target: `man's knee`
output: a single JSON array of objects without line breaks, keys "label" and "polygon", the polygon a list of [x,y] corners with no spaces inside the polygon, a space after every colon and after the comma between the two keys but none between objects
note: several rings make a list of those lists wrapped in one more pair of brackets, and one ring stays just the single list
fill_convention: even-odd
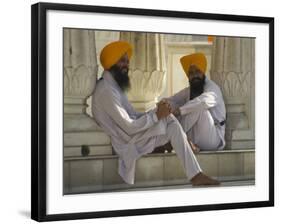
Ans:
[{"label": "man's knee", "polygon": [[182,126],[181,125],[178,119],[172,114],[171,114],[167,117],[167,121],[168,125],[172,125],[176,127],[178,126]]},{"label": "man's knee", "polygon": [[194,111],[184,115],[181,115],[181,119],[182,121],[197,120],[204,118],[208,118],[212,117],[210,111],[207,109],[201,109],[203,110]]},{"label": "man's knee", "polygon": [[177,120],[177,119],[172,113],[167,116],[167,121],[170,122],[176,122]]},{"label": "man's knee", "polygon": [[202,112],[201,110],[198,121],[199,124],[204,126],[209,125],[213,125],[214,123],[213,117],[212,116],[209,110],[203,110]]},{"label": "man's knee", "polygon": [[179,132],[184,132],[180,123],[178,119],[172,114],[170,116],[169,114],[168,120],[169,118],[168,123],[168,127],[167,125],[168,130],[175,134]]}]

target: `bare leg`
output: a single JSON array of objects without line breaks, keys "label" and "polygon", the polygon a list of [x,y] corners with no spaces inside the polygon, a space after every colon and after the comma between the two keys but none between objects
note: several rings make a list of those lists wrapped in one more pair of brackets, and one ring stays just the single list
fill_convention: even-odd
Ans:
[{"label": "bare leg", "polygon": [[200,150],[199,146],[195,144],[189,139],[187,139],[191,147],[194,154],[197,154],[201,151]]}]

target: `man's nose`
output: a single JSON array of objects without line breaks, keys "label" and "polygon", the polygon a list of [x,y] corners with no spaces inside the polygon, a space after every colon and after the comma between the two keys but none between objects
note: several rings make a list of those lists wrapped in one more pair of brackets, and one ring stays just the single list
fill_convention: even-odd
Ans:
[{"label": "man's nose", "polygon": [[121,67],[125,68],[129,68],[129,63],[123,63],[125,64]]},{"label": "man's nose", "polygon": [[190,73],[189,78],[192,79],[198,76],[194,73]]}]

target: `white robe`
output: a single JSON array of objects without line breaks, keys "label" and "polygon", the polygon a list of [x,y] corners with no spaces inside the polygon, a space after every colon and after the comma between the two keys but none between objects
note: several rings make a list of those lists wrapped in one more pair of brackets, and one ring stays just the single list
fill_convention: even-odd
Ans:
[{"label": "white robe", "polygon": [[226,113],[225,106],[222,94],[220,89],[216,83],[206,77],[203,93],[199,96],[191,100],[190,99],[190,87],[187,87],[168,99],[174,109],[179,107],[180,111],[180,115],[178,118],[180,122],[188,137],[203,150],[210,150],[223,149],[225,146],[225,125],[218,125],[219,122],[225,121],[226,117]]},{"label": "white robe", "polygon": [[[152,152],[156,146],[158,146],[161,141],[163,144],[167,141],[171,141],[177,149],[178,154],[185,169],[187,174],[190,178],[202,170],[201,169],[186,139],[186,135],[175,117],[171,115],[164,119],[158,120],[155,110],[152,110],[146,113],[139,113],[134,110],[127,98],[111,75],[108,71],[104,71],[102,79],[98,81],[92,98],[92,112],[95,120],[104,130],[110,137],[114,149],[119,157],[119,166],[118,170],[120,175],[127,184],[134,184],[135,170],[135,166],[136,160],[145,154]],[[172,136],[172,133],[176,133],[177,136]]]}]

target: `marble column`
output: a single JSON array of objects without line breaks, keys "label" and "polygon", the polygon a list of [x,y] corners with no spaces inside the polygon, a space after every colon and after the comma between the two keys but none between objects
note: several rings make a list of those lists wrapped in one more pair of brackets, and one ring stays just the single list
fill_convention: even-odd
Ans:
[{"label": "marble column", "polygon": [[64,109],[64,156],[74,156],[104,154],[111,154],[112,152],[111,146],[109,138],[100,128],[95,122],[93,118],[86,113],[87,105],[87,99],[92,93],[95,87],[98,67],[97,65],[95,41],[95,32],[90,30],[74,29],[64,29]]},{"label": "marble column", "polygon": [[213,44],[213,57],[210,75],[212,80],[214,80],[221,88],[223,93],[227,111],[226,134],[226,149],[236,149],[255,148],[255,40],[252,38],[242,38],[220,37],[215,37]]},{"label": "marble column", "polygon": [[133,48],[133,53],[132,57],[130,61],[130,67],[129,74],[131,82],[131,88],[128,94],[128,98],[132,103],[136,110],[141,111],[146,111],[153,108],[158,100],[158,98],[164,90],[166,83],[166,67],[164,49],[164,43],[162,34],[145,33],[131,32],[120,32],[120,39],[127,41],[132,44]]}]

